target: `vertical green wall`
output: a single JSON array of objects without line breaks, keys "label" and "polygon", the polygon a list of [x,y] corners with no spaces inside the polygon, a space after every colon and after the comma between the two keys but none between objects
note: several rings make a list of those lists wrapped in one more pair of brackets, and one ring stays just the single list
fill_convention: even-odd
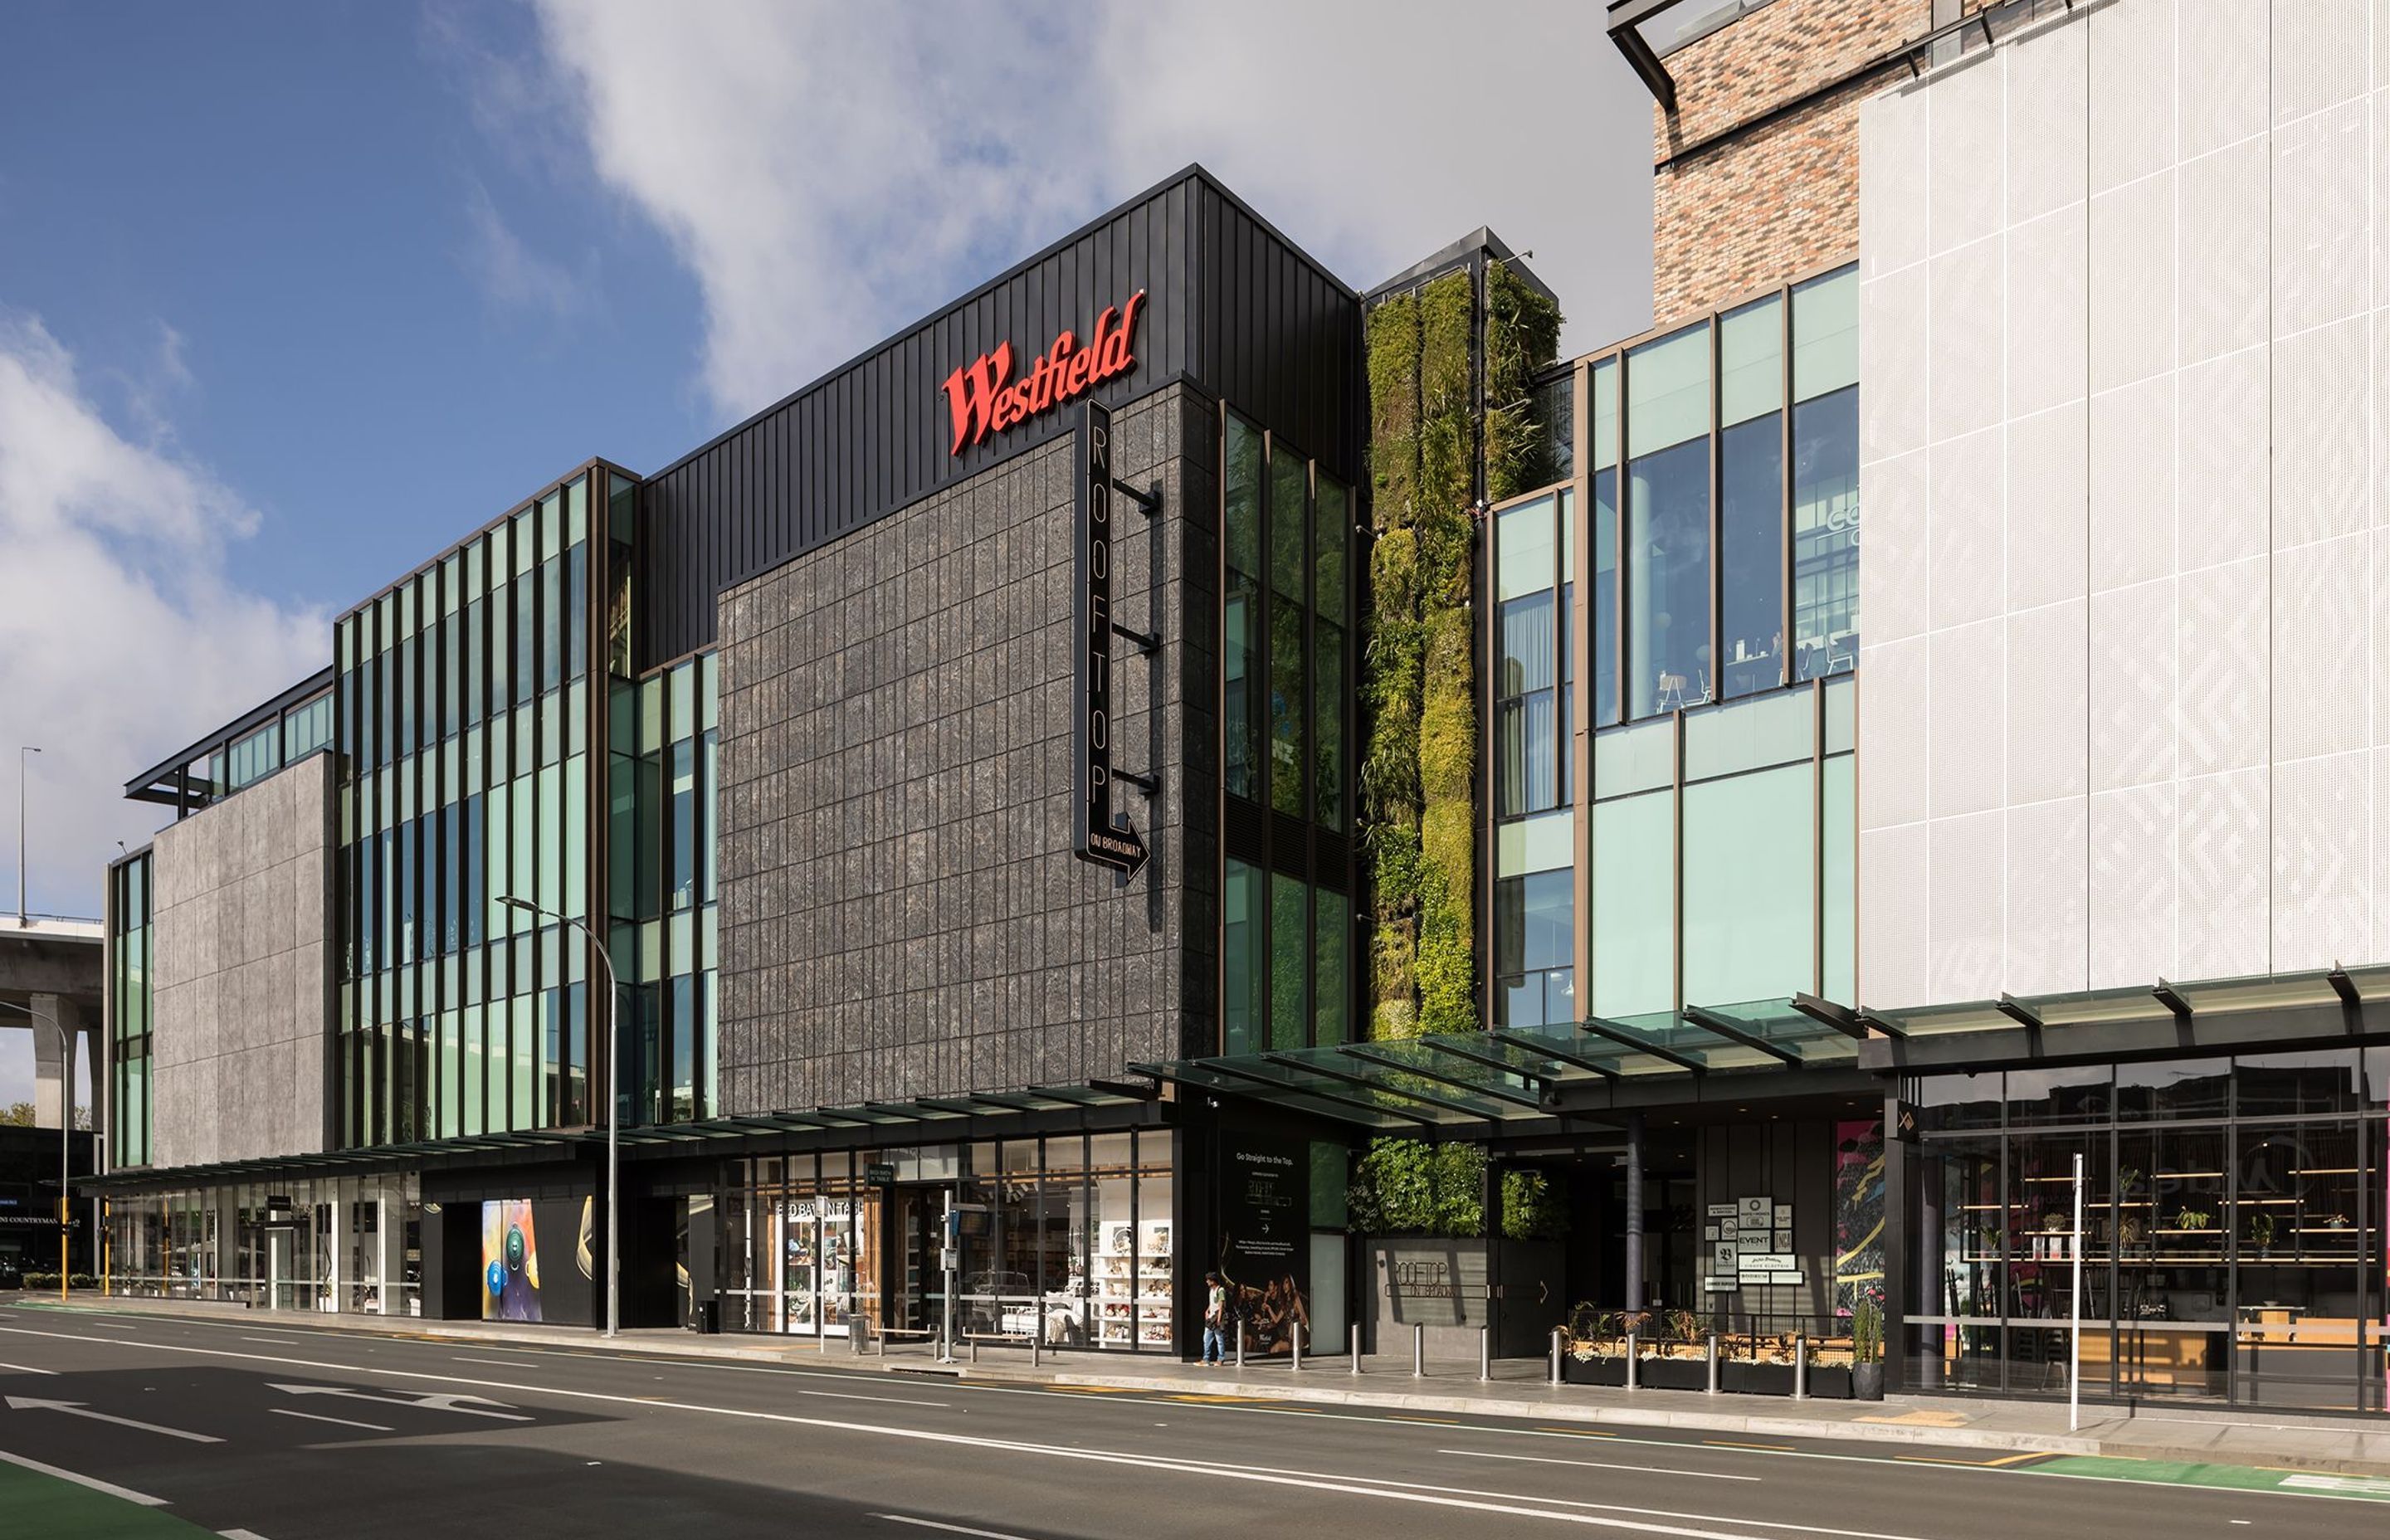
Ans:
[{"label": "vertical green wall", "polygon": [[1497,261],[1486,263],[1483,314],[1476,279],[1464,267],[1372,308],[1368,330],[1374,542],[1361,681],[1368,739],[1360,777],[1370,876],[1372,1035],[1385,1039],[1480,1027],[1476,947],[1476,792],[1480,731],[1474,591],[1477,489],[1496,500],[1536,485],[1548,460],[1531,388],[1534,374],[1553,358],[1561,316],[1552,302]]}]

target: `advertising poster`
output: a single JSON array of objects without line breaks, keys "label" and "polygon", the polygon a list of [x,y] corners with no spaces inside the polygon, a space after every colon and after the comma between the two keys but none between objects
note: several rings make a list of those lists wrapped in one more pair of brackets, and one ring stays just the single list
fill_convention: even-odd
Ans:
[{"label": "advertising poster", "polygon": [[1883,1251],[1885,1209],[1883,1123],[1880,1118],[1836,1123],[1835,1219],[1836,1252],[1834,1291],[1836,1315],[1849,1316],[1861,1298],[1882,1299],[1884,1271]]},{"label": "advertising poster", "polygon": [[1217,1267],[1228,1288],[1230,1305],[1246,1322],[1248,1351],[1267,1354],[1291,1354],[1293,1328],[1299,1324],[1308,1330],[1309,1150],[1304,1142],[1229,1132],[1223,1135],[1220,1174],[1220,1245]]},{"label": "advertising poster", "polygon": [[482,1201],[482,1319],[535,1322],[549,1320],[588,1324],[594,1317],[593,1199],[540,1201],[510,1199]]}]

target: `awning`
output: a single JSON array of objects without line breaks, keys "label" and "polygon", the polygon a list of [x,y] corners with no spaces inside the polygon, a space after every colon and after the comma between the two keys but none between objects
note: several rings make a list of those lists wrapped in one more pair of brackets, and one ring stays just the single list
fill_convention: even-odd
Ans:
[{"label": "awning", "polygon": [[2051,1059],[2088,1059],[2270,1046],[2292,1042],[2390,1041],[2390,967],[2334,968],[2191,982],[2157,979],[2150,984],[2021,995],[1895,1010],[1870,1009],[1856,1014],[1857,1023],[1870,1030],[1862,1059],[1870,1068],[1919,1070]]},{"label": "awning", "polygon": [[94,1192],[225,1185],[248,1180],[292,1179],[495,1161],[569,1158],[575,1148],[594,1137],[587,1130],[530,1131],[171,1167],[135,1167],[73,1178],[75,1190]]},{"label": "awning", "polygon": [[1800,997],[1469,1033],[1133,1064],[1132,1071],[1194,1089],[1263,1102],[1383,1133],[1478,1137],[1506,1124],[1572,1117],[1604,1118],[1611,1088],[1627,1083],[1815,1066],[1854,1069],[1862,1031],[1837,1023],[1856,1014],[1842,1007]]},{"label": "awning", "polygon": [[[1158,1099],[1152,1086],[1099,1080],[1074,1085],[1027,1086],[1020,1089],[829,1106],[623,1128],[617,1138],[636,1157],[710,1152],[730,1153],[728,1143],[777,1135],[893,1135],[901,1140],[981,1137],[1005,1131],[981,1129],[983,1120],[1001,1119],[1017,1123],[1028,1115],[1085,1113],[1137,1108]],[[603,1144],[602,1127],[586,1136]],[[841,1143],[876,1142],[848,1138]]]}]

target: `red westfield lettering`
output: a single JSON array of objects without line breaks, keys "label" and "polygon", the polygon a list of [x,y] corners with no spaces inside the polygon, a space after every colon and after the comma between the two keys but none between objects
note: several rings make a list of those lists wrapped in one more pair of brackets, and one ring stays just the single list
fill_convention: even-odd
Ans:
[{"label": "red westfield lettering", "polygon": [[949,375],[944,383],[955,431],[950,456],[1078,397],[1097,385],[1124,374],[1135,366],[1132,332],[1147,292],[1139,290],[1122,306],[1108,307],[1099,317],[1092,339],[1083,347],[1073,331],[1063,330],[1021,379],[1013,379],[1013,348],[1009,341]]}]

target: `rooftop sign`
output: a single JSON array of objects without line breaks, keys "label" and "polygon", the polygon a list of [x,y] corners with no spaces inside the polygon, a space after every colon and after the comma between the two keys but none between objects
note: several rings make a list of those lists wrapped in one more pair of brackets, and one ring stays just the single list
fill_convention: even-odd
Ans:
[{"label": "rooftop sign", "polygon": [[1107,307],[1098,319],[1093,336],[1083,347],[1073,330],[1062,330],[1020,379],[1013,379],[1014,353],[1009,340],[948,376],[943,385],[952,418],[951,456],[1081,396],[1097,385],[1128,373],[1136,362],[1132,350],[1135,325],[1147,292],[1139,289],[1124,305]]}]

